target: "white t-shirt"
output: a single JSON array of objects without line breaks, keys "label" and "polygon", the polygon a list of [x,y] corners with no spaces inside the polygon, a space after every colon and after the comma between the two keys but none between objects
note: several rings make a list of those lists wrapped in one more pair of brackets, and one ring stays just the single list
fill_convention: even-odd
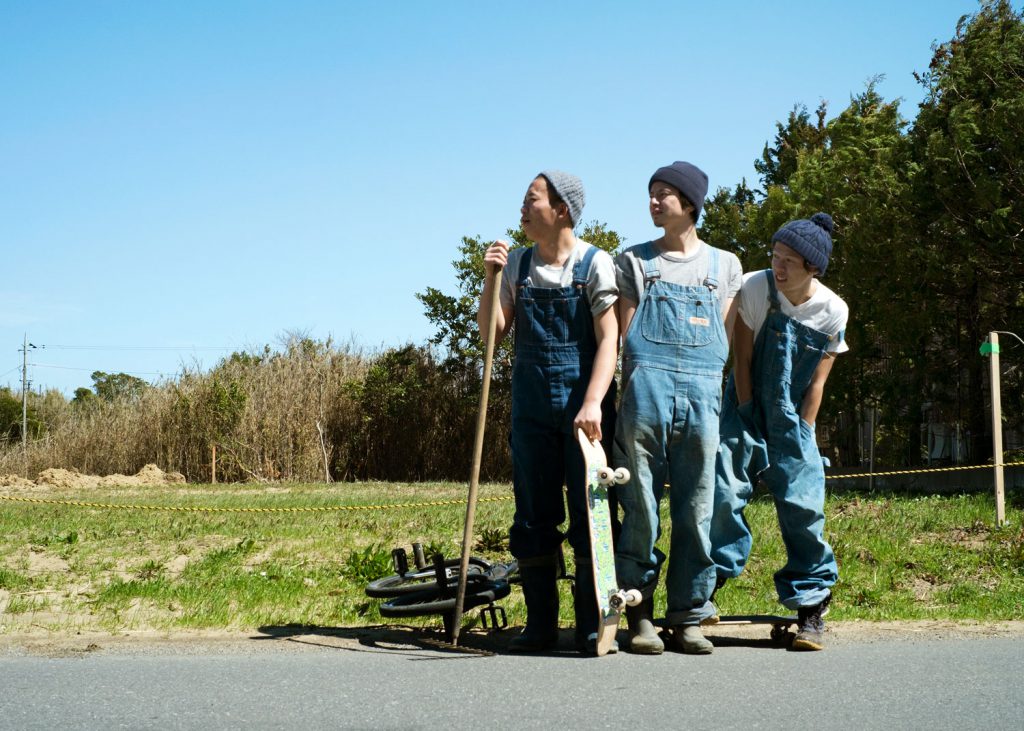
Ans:
[{"label": "white t-shirt", "polygon": [[[792,305],[782,292],[777,294],[781,312],[806,326],[834,337],[825,350],[837,354],[846,352],[850,349],[844,337],[849,315],[848,306],[839,296],[819,281],[815,280],[815,289],[809,300],[799,305]],[[745,274],[737,301],[740,314],[745,324],[753,331],[755,340],[767,316],[769,288],[768,279],[764,270]]]},{"label": "white t-shirt", "polygon": [[[599,249],[593,256],[587,278],[587,296],[592,315],[596,316],[614,304],[618,297],[618,291],[613,260],[607,252]],[[558,288],[571,286],[573,281],[573,268],[593,245],[578,238],[575,248],[562,266],[545,264],[535,251],[531,258],[527,285],[542,288]],[[507,264],[503,271],[500,299],[503,308],[514,308],[518,282],[520,259],[528,248],[518,248],[509,252]]]}]

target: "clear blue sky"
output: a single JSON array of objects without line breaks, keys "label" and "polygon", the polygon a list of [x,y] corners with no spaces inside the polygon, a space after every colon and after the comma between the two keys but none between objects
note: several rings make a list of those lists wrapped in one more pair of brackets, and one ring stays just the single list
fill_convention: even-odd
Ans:
[{"label": "clear blue sky", "polygon": [[20,387],[21,337],[48,348],[30,353],[32,387],[56,387],[69,394],[96,370],[173,377],[184,362],[210,366],[232,350],[277,343],[289,329],[373,348],[426,340],[433,330],[414,294],[432,286],[454,292],[452,264],[461,235],[496,237],[517,224],[519,203],[533,175],[546,167],[580,174],[588,191],[584,219],[603,221],[635,244],[655,233],[647,214],[646,183],[654,168],[677,159],[692,160],[708,172],[712,188],[756,180],[752,163],[794,104],[828,100],[835,115],[873,75],[886,75],[878,90],[888,99],[902,97],[904,115],[913,119],[922,94],[911,73],[927,69],[932,42],[949,40],[959,17],[978,8],[975,0],[762,2],[391,2],[134,2],[5,0],[0,6],[0,216],[0,383]]}]

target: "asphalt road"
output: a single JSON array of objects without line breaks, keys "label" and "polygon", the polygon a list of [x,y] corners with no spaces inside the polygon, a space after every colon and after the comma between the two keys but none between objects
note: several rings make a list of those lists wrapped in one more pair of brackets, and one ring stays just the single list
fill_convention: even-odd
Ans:
[{"label": "asphalt road", "polygon": [[[793,653],[760,639],[716,639],[716,653],[702,658],[669,653],[657,658],[622,653],[604,658],[583,658],[567,651],[542,657],[446,650],[423,640],[422,630],[323,631],[279,628],[248,639],[92,642],[22,647],[10,644],[0,652],[0,729],[263,729],[267,728],[424,729],[538,728],[739,729],[1020,729],[1024,724],[1024,636],[874,636],[861,642],[847,636],[820,653]],[[501,647],[469,636],[463,643],[482,651]]]}]

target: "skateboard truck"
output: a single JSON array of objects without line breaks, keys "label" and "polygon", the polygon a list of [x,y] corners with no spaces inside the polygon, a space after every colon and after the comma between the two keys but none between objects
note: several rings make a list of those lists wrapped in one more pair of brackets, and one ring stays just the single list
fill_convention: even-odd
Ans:
[{"label": "skateboard truck", "polygon": [[602,467],[597,469],[598,482],[603,486],[610,486],[616,484],[624,484],[630,480],[630,472],[624,467],[613,469],[609,467]]},{"label": "skateboard truck", "polygon": [[627,606],[637,606],[643,601],[643,597],[640,591],[635,589],[617,591],[609,597],[609,605],[611,609],[620,612]]}]

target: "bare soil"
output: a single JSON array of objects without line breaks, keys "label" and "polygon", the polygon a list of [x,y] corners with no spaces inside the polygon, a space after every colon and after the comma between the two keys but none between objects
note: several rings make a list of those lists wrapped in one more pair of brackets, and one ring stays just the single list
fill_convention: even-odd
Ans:
[{"label": "bare soil", "polygon": [[126,475],[116,474],[104,476],[84,475],[76,471],[59,468],[53,468],[42,471],[34,481],[26,479],[14,474],[0,475],[0,487],[13,488],[28,491],[41,488],[46,489],[58,488],[63,489],[85,489],[115,487],[145,487],[164,486],[170,484],[184,484],[186,480],[182,474],[177,472],[165,472],[153,464],[147,464],[134,475]]},{"label": "bare soil", "polygon": [[[27,655],[54,657],[80,656],[97,652],[119,655],[257,654],[270,651],[307,651],[328,648],[354,650],[372,648],[382,651],[439,650],[481,654],[502,653],[520,628],[516,627],[492,633],[476,629],[462,631],[459,648],[446,647],[439,620],[436,627],[412,627],[404,625],[383,625],[353,628],[294,626],[264,627],[247,631],[166,631],[144,630],[113,633],[91,632],[54,633],[39,630],[0,635],[0,656]],[[867,643],[954,641],[1003,637],[1024,638],[1024,621],[986,623],[937,621],[890,622],[845,621],[828,623],[827,646],[836,647]],[[775,648],[765,625],[750,626],[705,627],[705,634],[719,647]],[[572,630],[562,630],[560,648],[570,654],[573,645]],[[625,632],[620,632],[620,642],[626,643]]]}]

